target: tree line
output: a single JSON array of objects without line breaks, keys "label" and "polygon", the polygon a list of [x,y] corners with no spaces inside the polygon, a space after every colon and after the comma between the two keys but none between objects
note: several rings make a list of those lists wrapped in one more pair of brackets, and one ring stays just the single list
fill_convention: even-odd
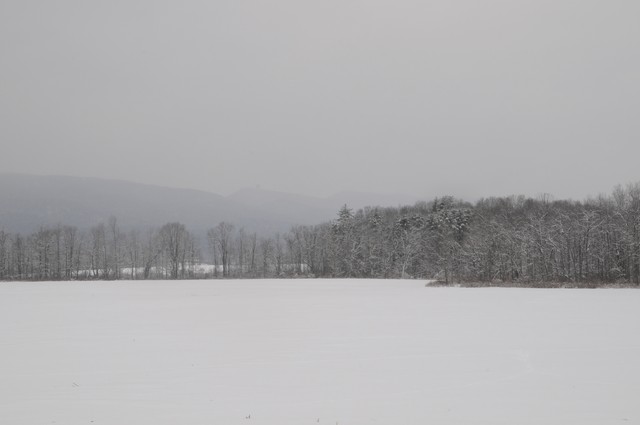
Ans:
[{"label": "tree line", "polygon": [[122,231],[115,216],[86,230],[64,225],[43,227],[29,235],[11,234],[0,230],[0,280],[144,279],[161,279],[307,276],[312,277],[409,278],[437,279],[446,283],[459,282],[576,282],[640,284],[640,183],[615,188],[612,193],[583,201],[553,200],[548,196],[529,198],[522,196],[487,198],[473,204],[449,197],[443,197],[409,206],[351,210],[345,205],[334,220],[311,226],[294,226],[287,232],[266,237],[246,231],[228,222],[219,223],[198,238],[181,223],[172,222],[157,228]]}]

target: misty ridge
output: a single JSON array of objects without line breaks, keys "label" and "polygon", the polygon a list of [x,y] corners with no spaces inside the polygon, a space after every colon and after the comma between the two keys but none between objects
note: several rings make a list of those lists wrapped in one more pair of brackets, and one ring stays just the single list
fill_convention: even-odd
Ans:
[{"label": "misty ridge", "polygon": [[181,221],[196,235],[204,236],[213,223],[224,221],[233,222],[248,231],[262,235],[286,231],[293,225],[314,224],[331,219],[342,205],[347,204],[351,207],[357,209],[367,206],[395,206],[414,203],[419,199],[408,195],[355,192],[341,192],[324,198],[267,190],[256,187],[241,189],[226,196],[199,190],[172,188],[120,180],[63,176],[42,176],[22,174],[0,174],[0,227],[5,231],[30,233],[45,225],[69,224],[85,230],[113,216],[118,218],[119,226],[125,230],[143,230],[172,221]]},{"label": "misty ridge", "polygon": [[431,280],[436,284],[489,285],[552,287],[634,285],[640,284],[640,182],[616,187],[611,193],[582,201],[554,200],[550,195],[494,197],[472,203],[449,196],[402,204],[400,196],[380,195],[376,204],[373,194],[345,193],[324,199],[258,189],[244,189],[226,197],[202,191],[169,188],[111,180],[54,176],[44,177],[13,174],[0,177],[0,280],[158,279],[327,277],[338,278],[411,278]]}]

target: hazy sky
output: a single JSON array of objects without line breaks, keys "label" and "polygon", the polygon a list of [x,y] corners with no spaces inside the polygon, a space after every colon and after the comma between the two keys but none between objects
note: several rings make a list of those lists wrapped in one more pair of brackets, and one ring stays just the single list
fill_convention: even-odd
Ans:
[{"label": "hazy sky", "polygon": [[0,172],[97,176],[228,193],[248,185],[318,195],[347,190],[412,193],[418,195],[450,194],[468,198],[515,193],[534,195],[545,192],[573,199],[608,191],[616,184],[640,180],[640,2],[636,0],[316,0],[244,0],[168,1],[164,0],[56,1],[4,0],[0,2]]}]

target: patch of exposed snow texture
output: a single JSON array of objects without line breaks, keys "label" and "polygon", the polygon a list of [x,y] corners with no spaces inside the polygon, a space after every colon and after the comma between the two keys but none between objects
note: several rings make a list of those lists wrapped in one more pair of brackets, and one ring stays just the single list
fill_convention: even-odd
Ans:
[{"label": "patch of exposed snow texture", "polygon": [[418,281],[330,280],[236,280],[231,281],[20,283],[0,283],[0,424],[41,424],[152,425],[315,424],[591,424],[632,423],[640,422],[640,290],[568,290],[431,288]]}]

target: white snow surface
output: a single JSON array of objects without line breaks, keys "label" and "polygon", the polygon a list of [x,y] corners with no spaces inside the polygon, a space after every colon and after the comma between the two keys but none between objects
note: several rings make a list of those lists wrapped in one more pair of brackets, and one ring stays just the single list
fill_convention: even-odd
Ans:
[{"label": "white snow surface", "polygon": [[0,424],[190,425],[419,424],[640,424],[640,291],[631,289],[477,289],[424,287],[424,282],[389,280],[237,280],[229,281],[183,281],[36,283],[0,283]]}]

